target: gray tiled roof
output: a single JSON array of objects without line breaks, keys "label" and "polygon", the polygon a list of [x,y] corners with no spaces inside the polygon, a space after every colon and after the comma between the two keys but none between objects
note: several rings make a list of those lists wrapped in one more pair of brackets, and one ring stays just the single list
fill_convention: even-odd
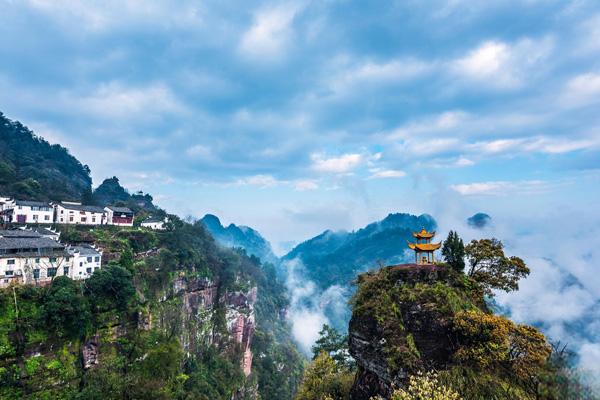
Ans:
[{"label": "gray tiled roof", "polygon": [[33,238],[15,237],[0,237],[0,250],[12,250],[35,249],[63,249],[64,245],[61,244],[54,240],[48,238],[40,237]]},{"label": "gray tiled roof", "polygon": [[49,203],[33,201],[20,200],[16,200],[16,202],[15,202],[17,206],[25,206],[32,207],[30,206],[45,207],[50,207],[50,205]]},{"label": "gray tiled roof", "polygon": [[120,207],[112,206],[108,206],[108,208],[115,212],[120,213],[132,213],[134,212],[130,209],[126,207]]},{"label": "gray tiled roof", "polygon": [[98,213],[102,213],[105,211],[101,207],[86,205],[73,204],[59,203],[58,205],[64,208],[69,210],[80,211]]},{"label": "gray tiled roof", "polygon": [[153,223],[164,222],[163,219],[156,217],[150,217],[148,218],[141,223]]},{"label": "gray tiled roof", "polygon": [[0,230],[0,237],[11,238],[37,238],[42,236],[39,232],[35,232],[31,230],[28,230],[17,229],[13,230]]},{"label": "gray tiled roof", "polygon": [[71,254],[78,253],[83,256],[96,256],[101,255],[101,253],[95,249],[90,246],[72,246],[68,248],[68,252]]}]

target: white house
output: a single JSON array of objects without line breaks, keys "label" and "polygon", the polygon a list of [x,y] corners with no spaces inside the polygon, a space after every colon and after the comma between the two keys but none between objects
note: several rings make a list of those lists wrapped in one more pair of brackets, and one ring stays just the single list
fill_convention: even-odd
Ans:
[{"label": "white house", "polygon": [[148,228],[155,230],[163,230],[165,229],[165,225],[166,219],[162,219],[154,217],[150,217],[142,222],[140,226]]},{"label": "white house", "polygon": [[73,268],[70,277],[75,280],[88,278],[97,270],[101,268],[102,258],[102,252],[91,246],[72,246],[67,249],[68,253],[73,257]]},{"label": "white house", "polygon": [[10,209],[14,208],[15,203],[14,199],[13,199],[9,197],[0,196],[0,212],[6,209]]},{"label": "white house", "polygon": [[3,222],[7,223],[26,224],[53,224],[54,214],[53,209],[49,203],[33,201],[17,200],[13,202],[8,202],[3,204],[3,209],[0,213],[2,217]]},{"label": "white house", "polygon": [[66,251],[65,246],[54,240],[43,237],[36,232],[28,230],[15,230],[11,231],[0,231],[0,287],[5,287],[12,283],[23,284],[32,284],[45,283],[51,281],[53,277],[63,275],[70,276],[72,272],[72,257]]},{"label": "white house", "polygon": [[59,224],[90,225],[102,225],[106,223],[106,212],[100,207],[84,205],[80,203],[70,202],[62,202],[54,204],[55,222]]},{"label": "white house", "polygon": [[104,209],[106,213],[106,222],[108,225],[127,226],[133,226],[134,214],[132,210],[126,207],[109,206]]}]

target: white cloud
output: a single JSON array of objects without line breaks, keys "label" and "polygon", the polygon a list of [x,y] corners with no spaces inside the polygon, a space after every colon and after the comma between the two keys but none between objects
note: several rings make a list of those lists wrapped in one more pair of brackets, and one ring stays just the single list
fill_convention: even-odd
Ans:
[{"label": "white cloud", "polygon": [[205,159],[211,158],[212,156],[210,148],[204,145],[202,145],[198,144],[191,147],[186,150],[186,153],[189,157]]},{"label": "white cloud", "polygon": [[464,157],[461,157],[455,161],[455,166],[462,167],[471,166],[475,164],[475,162],[469,159]]},{"label": "white cloud", "polygon": [[281,57],[289,45],[293,34],[292,23],[300,7],[289,4],[259,11],[254,17],[254,23],[242,36],[239,48],[242,53],[258,61],[271,60],[276,59]]},{"label": "white cloud", "polygon": [[475,81],[486,86],[502,89],[512,89],[520,86],[532,77],[538,74],[541,69],[541,63],[552,53],[553,41],[549,37],[538,40],[526,38],[512,44],[493,40],[484,42],[471,51],[467,55],[452,62],[450,68],[454,73],[467,79]]},{"label": "white cloud", "polygon": [[315,190],[319,188],[319,186],[317,182],[310,180],[299,180],[294,182],[294,184],[295,190],[300,191],[304,191]]},{"label": "white cloud", "polygon": [[312,168],[317,171],[328,173],[346,173],[356,168],[365,162],[365,159],[363,155],[358,153],[354,153],[344,154],[338,157],[327,158],[323,153],[316,153],[311,155],[312,163],[313,161]]},{"label": "white cloud", "polygon": [[335,92],[341,95],[356,95],[356,91],[364,90],[365,87],[370,87],[379,88],[384,85],[396,84],[406,82],[410,82],[433,71],[435,67],[434,63],[430,63],[417,59],[394,59],[386,62],[378,62],[368,61],[349,66],[345,61],[341,67],[337,66],[332,74],[327,76],[327,85]]},{"label": "white cloud", "polygon": [[400,170],[384,169],[372,169],[370,170],[371,174],[370,179],[391,178],[398,178],[406,176],[405,172]]},{"label": "white cloud", "polygon": [[566,86],[564,96],[563,103],[568,106],[579,106],[593,104],[600,102],[600,73],[586,73],[577,76],[569,80]]},{"label": "white cloud", "polygon": [[547,182],[539,180],[531,180],[527,181],[517,181],[513,182],[509,181],[499,181],[479,182],[467,184],[460,184],[452,185],[451,188],[462,195],[467,196],[481,195],[504,196],[508,195],[517,191],[521,193],[539,193],[547,190],[549,185]]},{"label": "white cloud", "polygon": [[160,83],[156,83],[141,87],[133,87],[124,85],[118,82],[102,83],[90,94],[78,98],[72,93],[65,94],[69,103],[83,112],[91,113],[98,116],[112,118],[131,118],[132,115],[140,115],[138,114],[151,115],[154,113],[179,113],[183,112],[187,109],[177,98],[167,85]]},{"label": "white cloud", "polygon": [[271,175],[265,175],[261,174],[259,175],[255,175],[244,178],[237,181],[237,185],[248,186],[257,186],[263,188],[272,187],[283,182],[279,181]]}]

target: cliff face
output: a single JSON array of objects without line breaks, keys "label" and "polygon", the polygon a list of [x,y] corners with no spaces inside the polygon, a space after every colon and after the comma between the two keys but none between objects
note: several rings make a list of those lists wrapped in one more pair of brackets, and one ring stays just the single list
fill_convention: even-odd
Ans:
[{"label": "cliff face", "polygon": [[395,389],[406,387],[409,377],[422,372],[434,370],[438,373],[442,384],[452,388],[465,399],[495,398],[500,399],[514,399],[561,398],[551,377],[557,372],[550,363],[550,348],[544,336],[533,327],[517,325],[502,317],[493,315],[487,308],[482,294],[475,282],[445,266],[423,266],[405,264],[386,268],[376,273],[369,273],[359,276],[352,317],[349,327],[349,349],[357,364],[358,370],[351,393],[351,400],[367,400],[379,396],[388,400]]},{"label": "cliff face", "polygon": [[[240,366],[246,377],[250,376],[252,369],[252,363],[253,355],[251,350],[252,340],[255,330],[255,316],[254,307],[257,297],[257,286],[250,286],[247,291],[232,291],[219,287],[219,283],[207,278],[190,278],[180,277],[173,281],[172,292],[162,301],[167,304],[172,303],[179,305],[175,308],[159,305],[156,311],[157,315],[149,314],[150,321],[156,319],[159,327],[166,331],[173,328],[174,324],[179,323],[181,327],[177,331],[184,353],[191,354],[200,352],[207,346],[219,344],[226,350],[227,346],[238,345],[241,353]],[[215,323],[216,315],[221,308],[225,310],[225,315],[227,331],[226,335],[219,331]],[[153,327],[151,321],[147,328]]]},{"label": "cliff face", "polygon": [[[358,372],[352,392],[352,398],[356,400],[368,400],[375,396],[390,397],[393,387],[400,387],[417,366],[425,366],[436,369],[443,368],[448,362],[452,353],[451,324],[449,318],[430,304],[420,302],[416,300],[389,304],[391,320],[383,321],[379,313],[355,312],[350,322],[349,331],[350,352],[357,362]],[[446,269],[434,267],[418,267],[411,264],[389,270],[396,285],[432,284],[444,278],[447,273]],[[397,348],[398,354],[392,354],[392,347]],[[404,362],[397,363],[400,354]],[[395,330],[393,324],[397,324]]]}]

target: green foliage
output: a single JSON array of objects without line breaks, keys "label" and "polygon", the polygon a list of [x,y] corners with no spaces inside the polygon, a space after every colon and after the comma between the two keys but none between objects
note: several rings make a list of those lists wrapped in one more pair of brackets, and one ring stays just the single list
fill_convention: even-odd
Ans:
[{"label": "green foliage", "polygon": [[470,265],[467,275],[479,283],[481,287],[488,296],[494,295],[492,290],[496,289],[503,290],[508,292],[518,290],[518,280],[529,275],[530,271],[521,258],[513,256],[509,258],[505,256],[502,243],[496,239],[472,240],[465,248],[465,252],[469,261]]},{"label": "green foliage", "polygon": [[0,194],[21,199],[40,200],[80,200],[82,196],[91,186],[91,181],[89,168],[70,155],[66,149],[58,145],[51,145],[19,122],[8,119],[0,111]]},{"label": "green foliage", "polygon": [[41,315],[49,332],[60,338],[78,338],[83,336],[90,329],[91,319],[88,302],[80,293],[78,287],[74,281],[67,277],[60,276],[55,279],[49,287],[44,297],[41,311]]},{"label": "green foliage", "polygon": [[463,240],[458,236],[457,232],[451,230],[448,235],[447,239],[443,243],[442,249],[441,251],[445,261],[457,272],[463,272],[465,267],[465,263],[464,259],[465,255],[465,250]]},{"label": "green foliage", "polygon": [[326,353],[322,351],[307,368],[298,392],[295,397],[295,400],[344,400],[349,399],[350,390],[354,379],[354,374],[338,367],[335,361]]},{"label": "green foliage", "polygon": [[319,338],[312,347],[313,356],[313,360],[315,359],[323,352],[329,355],[336,363],[339,368],[352,369],[354,365],[353,359],[350,357],[348,347],[348,336],[340,334],[339,332],[329,325],[325,324],[319,334]]},{"label": "green foliage", "polygon": [[132,275],[128,270],[119,265],[109,265],[95,272],[92,276],[83,283],[85,294],[93,308],[96,312],[101,311],[107,311],[116,308],[121,311],[126,310],[128,305],[135,296],[135,289],[132,280]]}]

